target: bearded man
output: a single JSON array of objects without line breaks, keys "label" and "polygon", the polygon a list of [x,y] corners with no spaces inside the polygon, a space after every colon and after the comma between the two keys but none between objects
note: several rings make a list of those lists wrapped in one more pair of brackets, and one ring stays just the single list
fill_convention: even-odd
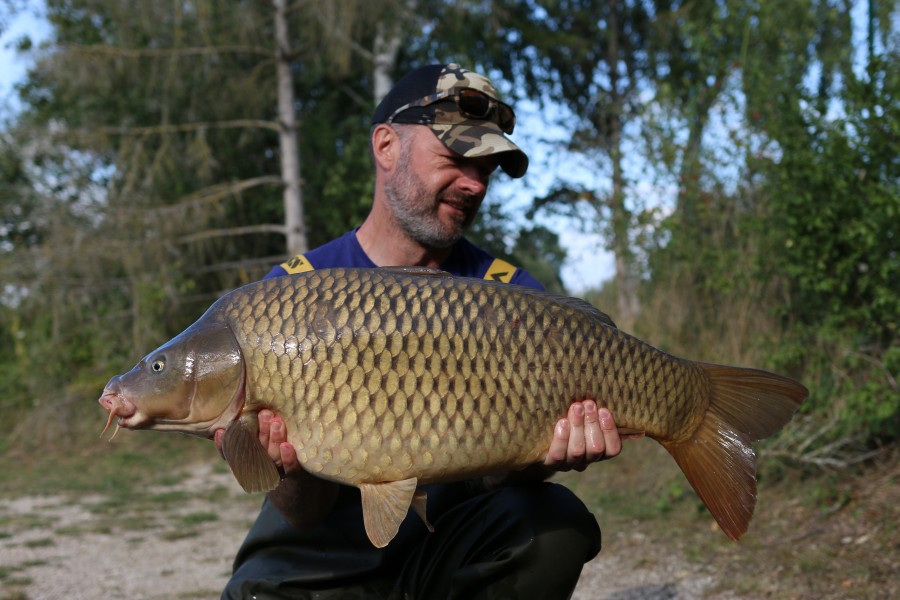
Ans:
[{"label": "bearded man", "polygon": [[[590,463],[617,455],[622,447],[612,415],[590,399],[573,398],[569,412],[554,427],[551,445],[543,464],[505,475],[469,481],[426,486],[428,518],[435,528],[431,534],[417,514],[408,516],[387,548],[374,548],[364,530],[359,490],[316,478],[303,470],[287,437],[284,422],[267,410],[260,413],[260,440],[285,476],[279,486],[268,494],[260,514],[239,551],[223,598],[569,598],[585,564],[600,551],[600,530],[592,513],[566,487],[544,481],[556,471],[585,468]],[[533,276],[477,247],[462,236],[476,217],[497,167],[515,179],[526,174],[528,156],[506,136],[512,134],[516,117],[487,78],[454,64],[424,66],[401,79],[373,112],[370,150],[376,171],[372,210],[361,226],[335,240],[273,268],[267,277],[335,267],[419,266],[437,268],[459,276],[483,278],[542,289]],[[221,450],[221,430],[215,438]]]}]

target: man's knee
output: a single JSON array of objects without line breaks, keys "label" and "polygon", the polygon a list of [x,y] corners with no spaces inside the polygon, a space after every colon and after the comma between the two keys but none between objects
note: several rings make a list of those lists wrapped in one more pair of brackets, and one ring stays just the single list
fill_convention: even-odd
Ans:
[{"label": "man's knee", "polygon": [[576,560],[580,558],[582,563],[593,559],[601,549],[601,532],[595,517],[575,494],[562,485],[551,483],[543,483],[529,486],[511,486],[498,491],[501,496],[500,504],[504,506],[510,515],[517,515],[524,523],[526,530],[535,540],[534,551],[547,555],[548,559],[563,555],[568,560]]},{"label": "man's knee", "polygon": [[427,593],[421,597],[434,596],[433,591],[450,590],[450,594],[437,594],[453,598],[536,597],[551,599],[568,598],[576,586],[584,564],[595,556],[600,550],[600,531],[594,516],[573,493],[561,485],[542,483],[501,488],[484,496],[480,505],[471,507],[481,515],[477,519],[481,533],[469,540],[468,550],[460,555],[466,557],[451,572],[444,575],[447,579],[435,578],[419,582]]}]

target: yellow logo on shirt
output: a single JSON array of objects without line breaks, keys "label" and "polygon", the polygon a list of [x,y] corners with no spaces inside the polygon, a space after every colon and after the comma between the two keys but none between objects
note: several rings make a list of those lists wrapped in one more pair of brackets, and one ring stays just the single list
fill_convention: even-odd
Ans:
[{"label": "yellow logo on shirt", "polygon": [[288,274],[293,274],[307,272],[314,270],[313,266],[303,254],[299,254],[281,264],[281,265]]},{"label": "yellow logo on shirt", "polygon": [[484,276],[484,280],[496,281],[505,283],[509,283],[516,271],[516,267],[509,263],[500,259],[494,259]]}]

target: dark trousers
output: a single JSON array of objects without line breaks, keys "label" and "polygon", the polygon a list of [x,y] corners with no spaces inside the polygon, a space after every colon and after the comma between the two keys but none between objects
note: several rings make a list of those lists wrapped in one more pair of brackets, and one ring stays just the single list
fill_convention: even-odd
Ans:
[{"label": "dark trousers", "polygon": [[267,501],[235,559],[233,576],[223,593],[222,599],[250,598],[349,599],[387,598],[428,600],[445,598],[550,599],[570,597],[584,565],[600,551],[600,531],[595,519],[580,500],[565,487],[550,482],[506,487],[487,492],[474,490],[470,483],[428,485],[428,516],[436,531],[429,534],[417,516],[410,513],[395,539],[384,549],[373,548],[364,532],[358,490],[343,487],[336,508],[321,526],[305,533],[292,528]]}]

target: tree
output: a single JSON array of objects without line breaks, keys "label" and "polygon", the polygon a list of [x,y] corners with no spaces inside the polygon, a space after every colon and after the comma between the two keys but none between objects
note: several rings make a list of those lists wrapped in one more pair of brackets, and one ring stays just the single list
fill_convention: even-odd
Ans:
[{"label": "tree", "polygon": [[[372,67],[357,61],[340,70],[320,48],[329,44],[331,29],[308,17],[324,3],[303,3],[284,13],[297,35],[289,53],[276,54],[274,9],[270,3],[229,3],[219,6],[200,0],[171,7],[124,1],[58,0],[46,5],[54,34],[20,91],[25,108],[8,133],[20,150],[10,154],[8,176],[31,195],[3,199],[3,219],[17,222],[16,229],[3,229],[3,280],[30,302],[4,311],[3,332],[21,340],[25,352],[5,357],[23,386],[15,402],[56,408],[63,398],[79,398],[83,384],[94,394],[113,370],[134,362],[136,349],[151,347],[180,329],[221,292],[258,278],[273,264],[285,258],[283,213],[277,109],[276,57],[290,60],[296,101],[284,103],[304,116],[297,123],[301,160],[312,166],[305,182],[309,217],[322,225],[314,229],[309,243],[321,243],[360,219],[367,207],[370,174],[365,123],[371,108],[367,92]],[[79,351],[53,355],[39,375],[28,370],[48,347],[71,345]],[[20,218],[25,210],[35,217],[25,222]]]},{"label": "tree", "polygon": [[633,323],[638,309],[636,292],[637,272],[631,236],[634,225],[634,204],[629,202],[624,151],[628,129],[640,115],[638,96],[646,67],[645,39],[649,16],[645,3],[608,0],[570,0],[561,2],[494,2],[496,9],[504,17],[498,33],[505,55],[517,58],[500,63],[510,77],[516,77],[532,96],[544,99],[556,94],[568,109],[565,126],[572,130],[569,150],[589,156],[599,156],[598,165],[609,173],[610,187],[606,190],[593,190],[561,180],[549,195],[537,201],[534,212],[562,207],[577,214],[579,206],[587,206],[603,228],[616,261],[617,321],[626,328]]}]

